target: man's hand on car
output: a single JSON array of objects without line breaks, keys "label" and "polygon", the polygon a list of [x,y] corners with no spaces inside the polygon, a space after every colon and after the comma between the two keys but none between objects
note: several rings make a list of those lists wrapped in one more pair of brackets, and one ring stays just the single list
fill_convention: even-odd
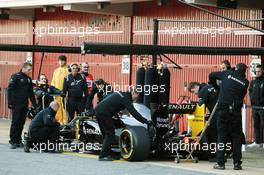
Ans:
[{"label": "man's hand on car", "polygon": [[148,122],[147,120],[147,124],[148,130],[152,130],[155,129],[154,124],[152,120],[149,120]]},{"label": "man's hand on car", "polygon": [[154,127],[154,124],[152,120],[148,120],[147,122],[148,128],[150,127]]}]

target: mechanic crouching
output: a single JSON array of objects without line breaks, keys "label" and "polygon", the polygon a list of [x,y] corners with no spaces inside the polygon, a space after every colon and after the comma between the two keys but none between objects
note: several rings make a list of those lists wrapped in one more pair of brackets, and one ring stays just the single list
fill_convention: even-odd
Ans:
[{"label": "mechanic crouching", "polygon": [[103,138],[103,142],[102,149],[99,155],[99,161],[113,161],[114,159],[111,155],[111,145],[114,140],[115,136],[114,123],[112,117],[122,110],[127,109],[129,113],[142,123],[146,123],[149,126],[153,126],[153,122],[148,120],[141,116],[141,114],[137,112],[132,103],[134,101],[138,98],[139,94],[136,90],[137,89],[133,89],[132,92],[123,92],[117,91],[111,94],[104,99],[97,105],[95,109],[95,113]]},{"label": "mechanic crouching", "polygon": [[212,72],[209,76],[210,81],[221,80],[219,97],[218,101],[217,112],[217,128],[218,136],[217,163],[214,167],[214,169],[218,169],[223,170],[225,169],[225,162],[224,157],[225,151],[224,147],[229,147],[231,150],[231,145],[228,146],[226,143],[228,136],[231,136],[232,140],[234,170],[241,170],[242,168],[241,164],[242,164],[241,158],[242,158],[241,148],[242,144],[242,122],[241,109],[243,105],[243,100],[247,92],[248,84],[249,86],[249,81],[245,77],[246,70],[247,66],[242,63],[236,65],[236,71],[232,71]]},{"label": "mechanic crouching", "polygon": [[[190,82],[188,86],[188,91],[197,95],[198,97],[198,104],[200,105],[204,104],[207,109],[208,109],[207,116],[210,116],[215,106],[218,99],[218,92],[212,85],[204,83],[192,82]],[[214,113],[210,122],[210,124],[207,129],[206,132],[206,139],[210,145],[212,143],[216,144],[217,142],[217,126],[216,122],[217,118],[216,113]],[[210,157],[209,160],[212,161],[216,161],[214,156],[213,154],[208,157]],[[207,121],[210,118],[206,118]]]},{"label": "mechanic crouching", "polygon": [[61,93],[61,91],[53,86],[49,86],[48,81],[48,80],[45,74],[41,74],[39,80],[38,80],[35,88],[34,89],[34,93],[36,97],[37,101],[37,107],[36,105],[37,111],[41,111],[43,109],[47,108],[49,105],[54,99],[52,96],[53,95],[60,95]]},{"label": "mechanic crouching", "polygon": [[[49,143],[55,144],[56,142],[59,138],[60,124],[56,121],[55,116],[57,111],[59,107],[58,102],[54,101],[50,103],[49,107],[43,110],[37,114],[30,124],[28,133],[28,137],[25,139],[24,150],[26,152],[30,152],[30,147],[31,149],[33,143],[48,143],[49,140]],[[45,145],[46,150],[47,149],[49,145]],[[53,150],[48,150],[51,151],[55,151]]]}]

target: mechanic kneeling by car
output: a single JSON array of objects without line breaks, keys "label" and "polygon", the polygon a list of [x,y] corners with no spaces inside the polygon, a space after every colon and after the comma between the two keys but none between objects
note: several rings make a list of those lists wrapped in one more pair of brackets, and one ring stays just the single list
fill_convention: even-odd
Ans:
[{"label": "mechanic kneeling by car", "polygon": [[[27,138],[25,139],[24,150],[26,152],[30,152],[30,147],[31,149],[33,143],[47,143],[49,140],[49,143],[56,143],[56,142],[59,138],[60,124],[56,121],[55,116],[57,111],[59,107],[57,102],[55,101],[54,101],[50,103],[49,107],[39,112],[35,117],[30,124]],[[48,150],[51,151],[56,151],[54,150]]]},{"label": "mechanic kneeling by car", "polygon": [[114,140],[115,137],[114,122],[112,117],[122,110],[127,109],[130,114],[137,120],[150,126],[148,127],[153,126],[153,122],[151,120],[149,121],[143,117],[140,113],[137,112],[132,103],[138,98],[139,94],[136,90],[137,89],[131,89],[131,92],[123,92],[117,91],[111,94],[104,99],[96,106],[95,110],[95,114],[103,137],[103,142],[102,149],[99,155],[99,161],[113,161],[114,159],[111,155],[111,145]]}]

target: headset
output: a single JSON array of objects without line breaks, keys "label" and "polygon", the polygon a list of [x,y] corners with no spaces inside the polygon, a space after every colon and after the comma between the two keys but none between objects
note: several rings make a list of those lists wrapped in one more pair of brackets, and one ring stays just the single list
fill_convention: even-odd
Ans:
[{"label": "headset", "polygon": [[73,66],[77,66],[78,68],[78,73],[80,70],[80,66],[76,63],[74,63],[68,66],[68,72],[72,72],[72,68]]}]

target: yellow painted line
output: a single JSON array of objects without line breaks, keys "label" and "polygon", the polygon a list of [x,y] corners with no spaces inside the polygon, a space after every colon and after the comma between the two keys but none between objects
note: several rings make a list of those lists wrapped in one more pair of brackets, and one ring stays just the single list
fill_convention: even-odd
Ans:
[{"label": "yellow painted line", "polygon": [[63,152],[63,154],[75,156],[82,157],[90,158],[97,159],[98,157],[98,156],[90,154],[85,154],[77,153],[67,152]]},{"label": "yellow painted line", "polygon": [[121,159],[119,160],[115,160],[112,162],[129,162],[123,159]]},{"label": "yellow painted line", "polygon": [[[90,154],[84,153],[86,154],[80,153],[67,152],[63,152],[63,154],[68,155],[79,157],[83,157],[95,159],[98,159],[98,156],[96,155]],[[126,162],[128,161],[122,159],[120,160],[115,160],[111,162]]]}]

